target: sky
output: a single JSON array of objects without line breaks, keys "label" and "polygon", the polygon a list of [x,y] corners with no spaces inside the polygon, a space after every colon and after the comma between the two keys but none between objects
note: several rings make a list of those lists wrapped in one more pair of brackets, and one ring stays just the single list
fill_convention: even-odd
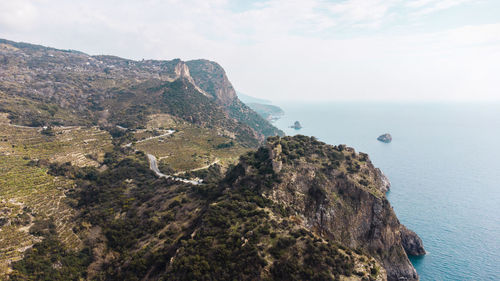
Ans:
[{"label": "sky", "polygon": [[435,101],[500,101],[500,1],[496,0],[263,0],[254,1],[198,0],[0,0],[0,38],[44,45],[62,49],[79,50],[93,55],[106,54],[135,59],[168,59],[180,58],[184,60],[203,58],[215,61],[222,65],[236,90],[251,96],[274,100],[322,101],[326,100]]}]

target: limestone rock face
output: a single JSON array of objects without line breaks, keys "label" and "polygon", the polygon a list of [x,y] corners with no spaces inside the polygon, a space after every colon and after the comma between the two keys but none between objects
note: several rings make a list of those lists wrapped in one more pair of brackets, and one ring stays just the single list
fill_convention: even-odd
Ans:
[{"label": "limestone rock face", "polygon": [[[426,253],[419,251],[422,242],[415,233],[407,231],[399,232],[406,227],[401,225],[385,195],[390,185],[388,180],[379,169],[375,168],[366,154],[358,154],[351,148],[343,146],[334,147],[302,136],[268,140],[270,159],[275,172],[279,174],[281,181],[271,189],[264,192],[266,197],[290,210],[301,219],[304,226],[325,238],[333,240],[353,249],[362,249],[380,261],[387,273],[388,280],[418,280],[418,276],[407,256],[405,249],[410,249],[412,253]],[[289,147],[296,147],[305,156],[290,161],[290,156],[296,152]],[[324,159],[326,154],[330,159]]]},{"label": "limestone rock face", "polygon": [[423,243],[420,237],[413,231],[407,228],[403,225],[401,225],[400,233],[404,249],[408,255],[417,256],[421,256],[426,254],[426,252],[423,246]]},{"label": "limestone rock face", "polygon": [[181,61],[180,60],[176,66],[175,65],[174,71],[177,77],[181,77],[188,78],[192,77],[190,75],[189,69],[185,63]]},{"label": "limestone rock face", "polygon": [[199,60],[194,60],[186,62],[186,63],[190,70],[195,83],[206,92],[214,97],[218,103],[227,107],[237,99],[237,95],[224,70],[219,64],[211,61],[201,59]]},{"label": "limestone rock face", "polygon": [[202,93],[213,98],[215,102],[222,106],[228,112],[230,117],[244,124],[248,124],[253,129],[261,134],[260,140],[264,142],[264,137],[278,135],[282,136],[284,133],[273,126],[266,120],[238,99],[234,88],[228,78],[224,70],[217,62],[202,59],[187,61],[186,64],[189,68],[190,74],[195,84]]},{"label": "limestone rock face", "polygon": [[174,71],[176,75],[176,79],[182,78],[186,79],[189,83],[191,83],[196,90],[202,94],[210,98],[212,98],[212,96],[207,93],[197,85],[192,77],[191,77],[189,69],[186,63],[182,61],[179,61],[177,65],[175,66]]}]

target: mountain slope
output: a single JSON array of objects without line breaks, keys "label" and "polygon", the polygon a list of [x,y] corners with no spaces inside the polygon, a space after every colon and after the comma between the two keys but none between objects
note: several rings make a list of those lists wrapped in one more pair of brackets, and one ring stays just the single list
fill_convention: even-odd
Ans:
[{"label": "mountain slope", "polygon": [[[72,272],[78,276],[87,276],[91,280],[401,280],[419,280],[416,273],[404,252],[399,223],[384,194],[388,183],[373,166],[365,154],[359,154],[344,146],[330,146],[307,137],[270,138],[266,146],[242,156],[238,165],[228,171],[225,176],[215,169],[211,171],[211,178],[206,185],[196,186],[157,178],[149,168],[145,154],[128,150],[116,151],[105,159],[109,169],[103,172],[91,171],[73,172],[69,167],[54,170],[69,178],[79,175],[78,187],[72,195],[78,215],[74,229],[85,244],[83,252],[70,254],[79,257],[65,263],[59,253],[64,250],[51,237],[35,247],[49,248],[54,254],[48,255],[44,252],[28,251],[25,259],[14,264],[13,281],[47,272],[43,277],[57,280],[52,264],[62,263],[61,272]],[[44,263],[48,259],[53,262]]]},{"label": "mountain slope", "polygon": [[225,72],[221,66],[214,62],[203,60],[194,60],[186,62],[186,63],[191,71],[191,74],[196,84],[205,91],[215,97],[216,101],[227,109],[229,116],[243,123],[248,125],[253,129],[261,133],[266,136],[271,136],[278,135],[283,136],[284,134],[273,126],[268,121],[245,104],[238,98],[236,92],[227,77]]},{"label": "mountain slope", "polygon": [[[239,101],[222,68],[216,63],[202,60],[185,63],[178,59],[167,61],[148,60],[134,61],[111,56],[90,56],[80,52],[61,50],[23,43],[18,43],[0,39],[0,90],[5,96],[6,101],[0,105],[0,111],[9,113],[13,123],[33,126],[48,125],[83,125],[98,124],[104,126],[124,124],[130,129],[143,127],[147,116],[156,113],[175,113],[185,120],[205,126],[219,128],[223,126],[232,132],[238,140],[254,147],[266,137],[282,133]],[[166,95],[161,101],[149,96],[154,88],[160,92],[159,85],[169,89],[169,95],[177,97],[187,96],[185,100],[178,98],[170,103]],[[190,121],[186,116],[194,117],[194,111],[199,111],[199,118]],[[19,106],[25,101],[33,106],[27,107]],[[174,82],[181,79],[184,86],[179,86]],[[147,106],[140,101],[148,101]],[[181,112],[179,107],[188,111]],[[208,120],[203,119],[210,116]]]},{"label": "mountain slope", "polygon": [[271,121],[279,119],[280,117],[284,115],[284,111],[279,107],[274,105],[269,104],[255,103],[248,103],[246,104],[256,112],[267,120]]}]

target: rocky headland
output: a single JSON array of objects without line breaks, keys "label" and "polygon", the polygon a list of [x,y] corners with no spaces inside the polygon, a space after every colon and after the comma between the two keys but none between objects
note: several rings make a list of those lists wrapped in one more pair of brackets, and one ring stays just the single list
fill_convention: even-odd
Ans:
[{"label": "rocky headland", "polygon": [[255,103],[246,103],[246,105],[247,105],[260,115],[267,120],[272,122],[277,120],[283,116],[284,115],[284,111],[279,107],[274,105],[269,104]]},{"label": "rocky headland", "polygon": [[[267,148],[268,160],[273,173],[279,179],[268,188],[262,189],[262,195],[284,208],[297,223],[324,239],[335,241],[352,249],[357,249],[373,257],[383,265],[387,274],[387,280],[418,280],[418,275],[409,260],[406,254],[417,255],[425,254],[420,238],[400,223],[385,195],[390,186],[389,182],[379,169],[375,168],[366,154],[356,153],[354,149],[343,145],[335,146],[327,145],[312,138],[300,136],[268,139]],[[250,164],[242,160],[240,167],[246,172],[234,181],[235,185],[245,184],[250,186],[258,184],[250,181],[253,173]]]}]

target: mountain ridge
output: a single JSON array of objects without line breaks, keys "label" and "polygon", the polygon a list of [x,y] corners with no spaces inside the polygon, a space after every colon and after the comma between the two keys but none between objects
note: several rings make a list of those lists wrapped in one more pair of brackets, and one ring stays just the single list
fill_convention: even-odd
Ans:
[{"label": "mountain ridge", "polygon": [[[62,50],[0,39],[0,62],[2,66],[0,78],[0,91],[12,96],[31,100],[38,107],[51,105],[53,110],[68,110],[73,113],[68,115],[72,121],[61,119],[54,120],[50,113],[39,109],[21,113],[5,105],[0,107],[1,111],[11,113],[13,122],[25,125],[50,125],[52,121],[57,125],[79,125],[92,124],[107,125],[108,117],[107,108],[103,105],[121,93],[145,83],[152,83],[156,81],[173,82],[179,79],[184,79],[194,86],[196,92],[213,100],[219,109],[226,112],[225,123],[235,123],[232,127],[239,131],[253,131],[253,146],[263,141],[265,137],[283,133],[241,102],[238,98],[222,67],[216,63],[206,60],[197,60],[184,62],[179,59],[168,61],[151,60],[135,61],[106,55],[90,56],[81,52]],[[132,108],[128,114],[136,113],[137,117],[134,126],[142,126],[144,122],[140,115],[156,113],[152,112],[135,112]],[[135,92],[135,96],[144,96],[144,94]],[[237,134],[250,135],[243,132]],[[127,99],[124,94],[121,99]],[[80,119],[80,124],[75,123]],[[162,108],[158,107],[161,113]]]}]

